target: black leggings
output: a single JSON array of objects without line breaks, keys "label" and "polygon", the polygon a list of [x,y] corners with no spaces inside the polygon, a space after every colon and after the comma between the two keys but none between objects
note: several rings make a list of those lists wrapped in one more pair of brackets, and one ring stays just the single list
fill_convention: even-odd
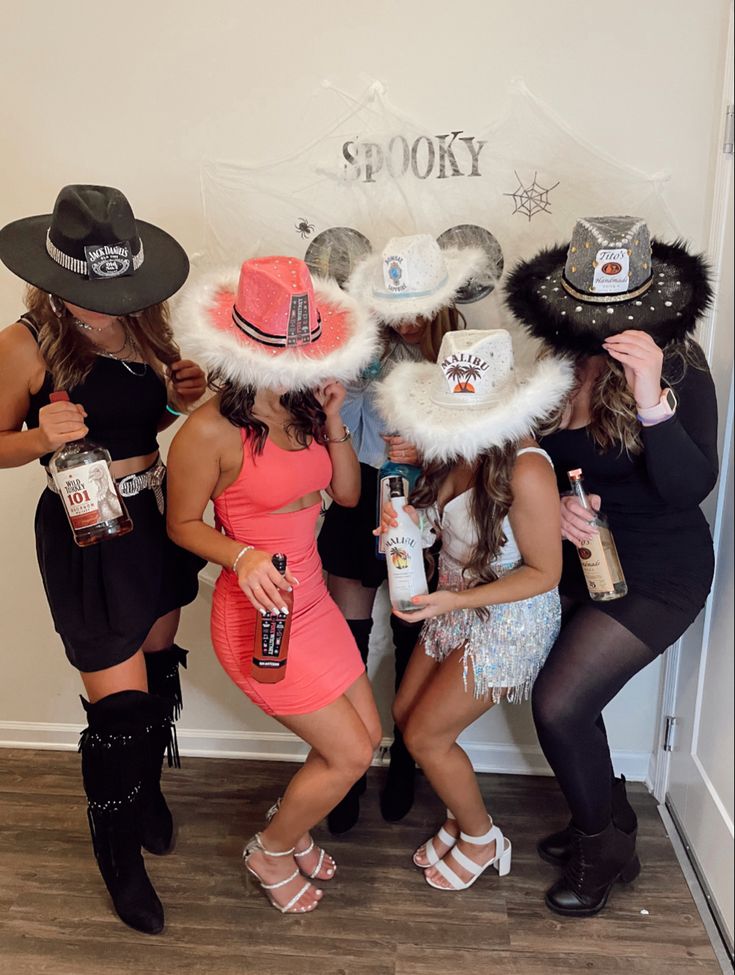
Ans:
[{"label": "black leggings", "polygon": [[591,604],[566,604],[561,632],[535,684],[532,697],[534,719],[542,749],[555,774],[570,807],[574,824],[585,833],[594,834],[603,830],[611,821],[612,762],[601,712],[632,677],[658,656],[620,623]]}]

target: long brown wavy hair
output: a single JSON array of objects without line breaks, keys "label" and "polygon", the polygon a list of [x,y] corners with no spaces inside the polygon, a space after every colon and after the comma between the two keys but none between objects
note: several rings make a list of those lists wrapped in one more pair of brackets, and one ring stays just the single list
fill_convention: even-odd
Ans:
[{"label": "long brown wavy hair", "polygon": [[[466,328],[466,320],[460,311],[453,305],[440,310],[433,318],[426,321],[420,337],[419,347],[424,361],[436,362],[438,357],[442,339],[447,332]],[[384,360],[388,358],[396,343],[400,341],[400,328],[396,329],[390,326],[383,326],[384,350],[381,358]]]},{"label": "long brown wavy hair", "polygon": [[[491,567],[507,540],[503,528],[503,522],[511,507],[513,499],[511,484],[518,446],[516,442],[499,447],[494,447],[482,453],[475,461],[471,485],[474,489],[470,509],[478,540],[463,571],[474,586],[494,581],[498,577]],[[425,466],[410,497],[410,503],[420,508],[426,508],[436,504],[441,486],[451,472],[454,464],[446,462],[434,462]]]},{"label": "long brown wavy hair", "polygon": [[[69,389],[82,383],[92,369],[96,355],[95,347],[75,323],[73,317],[65,308],[61,315],[57,315],[51,305],[50,296],[36,287],[28,285],[24,303],[39,328],[39,347],[56,389]],[[156,362],[168,367],[181,357],[171,329],[167,304],[163,302],[151,306],[133,315],[122,318],[126,328],[139,346],[146,360],[155,368]]]},{"label": "long brown wavy hair", "polygon": [[[253,410],[256,390],[253,386],[240,386],[215,374],[209,376],[208,385],[219,397],[219,410],[221,415],[233,425],[247,431],[253,454],[261,454],[269,433],[268,425],[254,416]],[[293,435],[300,446],[307,447],[311,439],[321,444],[326,443],[324,429],[326,415],[315,395],[309,391],[297,393],[287,393],[280,397],[280,403],[290,413],[292,420],[285,428],[286,432]]]},{"label": "long brown wavy hair", "polygon": [[[637,407],[634,397],[627,384],[622,364],[604,354],[602,368],[593,385],[590,406],[590,419],[587,429],[589,435],[601,452],[615,449],[633,456],[640,454],[643,448],[640,423],[637,417]],[[671,342],[663,348],[664,357],[662,375],[666,383],[673,385],[681,381],[688,367],[703,368],[706,364],[702,350],[693,340]],[[577,382],[560,408],[539,431],[540,437],[560,430],[566,419],[572,402],[582,384],[582,369],[587,357],[581,356],[576,359]],[[547,347],[541,355],[553,354],[553,350]]]}]

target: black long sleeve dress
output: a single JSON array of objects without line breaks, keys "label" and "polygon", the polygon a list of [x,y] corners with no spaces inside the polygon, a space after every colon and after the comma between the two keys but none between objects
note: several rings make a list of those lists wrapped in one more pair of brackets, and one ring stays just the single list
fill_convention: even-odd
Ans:
[{"label": "black long sleeve dress", "polygon": [[[701,349],[694,344],[688,363],[677,356],[665,361],[663,381],[673,389],[679,402],[675,415],[662,423],[642,429],[643,451],[634,457],[616,449],[601,452],[584,428],[561,430],[539,441],[554,461],[560,492],[569,491],[567,471],[582,468],[588,492],[599,494],[614,536],[629,589],[627,596],[614,601],[595,603],[598,609],[616,619],[654,652],[662,652],[682,635],[703,608],[712,583],[714,560],[710,529],[699,506],[715,486],[718,474],[717,437],[717,406],[713,381]],[[565,541],[563,573],[560,588],[561,595],[580,603],[589,599],[576,548]]]}]

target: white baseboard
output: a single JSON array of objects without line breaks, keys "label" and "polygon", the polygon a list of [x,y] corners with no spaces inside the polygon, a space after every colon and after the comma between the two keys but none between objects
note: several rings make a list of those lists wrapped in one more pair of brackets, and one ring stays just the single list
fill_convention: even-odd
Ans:
[{"label": "white baseboard", "polygon": [[[295,736],[286,732],[257,732],[186,729],[178,728],[179,749],[183,756],[234,759],[255,759],[290,762],[303,760],[308,747]],[[471,741],[461,741],[476,771],[503,774],[534,775],[551,775],[550,770],[539,747]],[[44,750],[76,750],[82,726],[73,724],[0,721],[0,748],[26,748]],[[646,752],[619,752],[612,752],[615,771],[624,774],[629,781],[645,782],[650,791],[652,782],[652,755]],[[377,766],[386,762],[390,738],[385,738],[374,762]]]}]

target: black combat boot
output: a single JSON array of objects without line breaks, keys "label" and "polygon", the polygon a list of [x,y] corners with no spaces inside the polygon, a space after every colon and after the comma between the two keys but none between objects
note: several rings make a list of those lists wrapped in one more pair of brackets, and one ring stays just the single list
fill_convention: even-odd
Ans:
[{"label": "black combat boot", "polygon": [[[627,797],[625,777],[621,775],[619,779],[614,777],[612,785],[612,819],[616,826],[622,831],[633,835],[634,839],[637,833],[637,816]],[[563,867],[570,859],[573,825],[571,821],[565,829],[544,838],[537,845],[537,851],[542,860],[554,865]]]},{"label": "black combat boot", "polygon": [[640,863],[635,851],[635,836],[620,830],[611,822],[602,832],[592,835],[585,834],[575,828],[572,829],[572,852],[561,879],[548,890],[545,898],[548,908],[559,915],[578,917],[589,917],[598,914],[605,906],[612,887],[616,882],[627,883],[634,881],[640,872]]}]

